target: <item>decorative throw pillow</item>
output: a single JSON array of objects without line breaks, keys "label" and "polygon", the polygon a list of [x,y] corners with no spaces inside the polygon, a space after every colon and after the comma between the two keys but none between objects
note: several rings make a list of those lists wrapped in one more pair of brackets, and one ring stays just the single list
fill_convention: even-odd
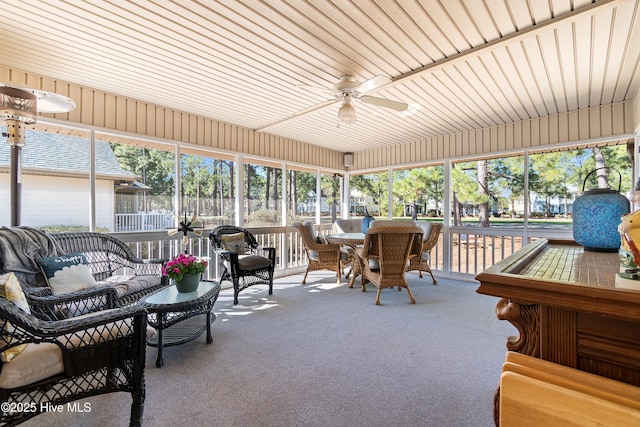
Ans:
[{"label": "decorative throw pillow", "polygon": [[84,254],[76,253],[59,256],[39,259],[38,263],[54,295],[58,295],[90,288],[96,286],[96,282],[89,268],[87,260]]},{"label": "decorative throw pillow", "polygon": [[[30,313],[30,309],[26,299],[26,297],[14,273],[8,273],[0,276],[0,296],[5,298],[27,313]],[[16,356],[26,348],[27,344],[22,344],[3,351],[5,352],[0,353],[0,359],[3,362],[9,362]],[[0,338],[4,344],[9,344],[11,340],[8,336],[3,334]],[[14,331],[13,327],[8,323],[4,326],[9,335]]]},{"label": "decorative throw pillow", "polygon": [[221,241],[224,251],[235,252],[240,255],[245,254],[246,249],[245,244],[244,235],[243,231],[238,233],[230,234],[223,234],[221,237]]}]

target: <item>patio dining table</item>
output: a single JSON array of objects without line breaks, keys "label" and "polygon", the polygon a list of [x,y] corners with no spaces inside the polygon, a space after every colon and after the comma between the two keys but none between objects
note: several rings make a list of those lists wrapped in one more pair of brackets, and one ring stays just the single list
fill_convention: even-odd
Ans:
[{"label": "patio dining table", "polygon": [[354,233],[344,233],[332,234],[325,236],[326,240],[330,243],[345,245],[351,247],[354,252],[354,256],[352,264],[352,276],[349,282],[349,288],[353,288],[356,277],[361,274],[361,261],[357,254],[356,246],[364,244],[365,234],[356,232]]}]

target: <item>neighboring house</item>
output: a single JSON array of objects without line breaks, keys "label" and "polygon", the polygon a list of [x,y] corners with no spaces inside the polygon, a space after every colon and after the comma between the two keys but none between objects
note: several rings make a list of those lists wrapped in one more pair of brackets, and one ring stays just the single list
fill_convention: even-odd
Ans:
[{"label": "neighboring house", "polygon": [[[22,151],[22,169],[21,224],[38,227],[63,225],[68,226],[87,226],[89,222],[90,202],[88,195],[90,158],[89,143],[85,138],[27,130],[25,138],[26,143]],[[134,199],[136,191],[146,191],[150,187],[144,186],[135,189],[137,176],[121,168],[109,144],[104,141],[96,141],[95,148],[96,155],[95,168],[96,172],[95,193],[96,226],[111,230],[115,230],[116,194],[120,191],[128,192]],[[10,225],[10,146],[0,140],[0,199],[6,202],[0,206],[0,225]],[[0,125],[0,133],[7,129]]]},{"label": "neighboring house", "polygon": [[[297,209],[299,213],[310,214],[315,214],[316,206],[316,194],[314,191],[310,191],[306,200],[303,202],[298,203]],[[322,214],[327,214],[331,212],[331,207],[326,196],[322,196],[320,202],[320,208]],[[340,204],[336,202],[336,213],[340,214]]]}]

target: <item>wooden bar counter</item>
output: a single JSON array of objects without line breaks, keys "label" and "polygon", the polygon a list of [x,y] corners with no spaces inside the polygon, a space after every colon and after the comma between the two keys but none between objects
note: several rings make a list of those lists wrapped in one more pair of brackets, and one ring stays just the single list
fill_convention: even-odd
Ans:
[{"label": "wooden bar counter", "polygon": [[640,386],[640,281],[636,289],[635,283],[616,286],[615,274],[619,272],[620,259],[617,253],[610,253],[587,251],[573,241],[541,239],[535,241],[497,264],[476,276],[480,284],[477,293],[500,297],[496,310],[497,318],[507,320],[517,328],[519,335],[507,338],[507,349],[631,384]]}]

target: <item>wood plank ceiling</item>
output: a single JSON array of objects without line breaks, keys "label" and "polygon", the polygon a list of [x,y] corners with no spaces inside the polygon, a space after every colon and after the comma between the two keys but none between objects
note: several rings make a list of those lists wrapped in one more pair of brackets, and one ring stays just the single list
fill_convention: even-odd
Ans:
[{"label": "wood plank ceiling", "polygon": [[[226,0],[214,1],[166,0],[0,0],[3,21],[0,27],[0,63],[20,69],[246,127],[345,152],[365,150],[636,98],[640,82],[640,0],[367,0]],[[392,82],[369,94],[409,103],[409,112],[401,113],[378,106],[356,102],[357,124],[338,126],[339,101],[296,117],[297,113],[333,98],[308,86],[330,89],[342,75],[350,75],[360,82],[381,74],[392,78]]]}]

